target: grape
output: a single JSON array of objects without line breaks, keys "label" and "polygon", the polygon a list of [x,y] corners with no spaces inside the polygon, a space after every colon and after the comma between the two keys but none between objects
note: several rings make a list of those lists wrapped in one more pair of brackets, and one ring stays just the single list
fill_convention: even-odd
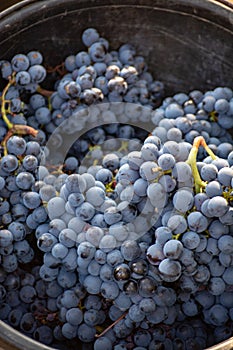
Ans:
[{"label": "grape", "polygon": [[205,317],[211,325],[212,324],[216,326],[220,326],[224,324],[227,320],[228,319],[227,310],[226,308],[219,304],[216,304],[206,311],[205,316]]},{"label": "grape", "polygon": [[227,267],[222,277],[223,277],[223,279],[226,283],[230,285],[232,282],[231,274],[232,270],[232,269],[231,265],[230,267]]},{"label": "grape", "polygon": [[147,315],[147,317],[148,321],[154,325],[158,324],[165,320],[166,316],[166,314],[165,309],[161,307],[157,307],[155,311],[150,313],[150,314]]},{"label": "grape", "polygon": [[178,279],[181,275],[181,266],[179,262],[178,261],[174,261],[168,258],[167,258],[160,262],[159,267],[159,271],[161,275],[162,279],[168,282],[172,282]]},{"label": "grape", "polygon": [[192,300],[189,300],[189,301],[182,304],[182,310],[186,316],[192,317],[197,315],[198,313],[198,309],[196,304],[194,300],[190,299]]},{"label": "grape", "polygon": [[16,170],[18,166],[18,159],[13,155],[9,154],[7,155],[2,157],[1,160],[0,166],[3,171],[5,172],[10,173]]},{"label": "grape", "polygon": [[47,252],[51,251],[52,247],[57,243],[57,241],[56,237],[49,233],[45,233],[41,235],[38,240],[38,245],[39,249],[45,252]]},{"label": "grape", "polygon": [[117,284],[114,282],[108,281],[104,281],[101,286],[100,293],[101,291],[102,297],[103,295],[106,299],[113,300],[117,297],[119,293],[119,289]]},{"label": "grape", "polygon": [[87,52],[83,51],[79,51],[75,57],[75,62],[77,67],[86,66],[88,66],[91,62],[91,61],[90,57]]},{"label": "grape", "polygon": [[165,110],[165,117],[168,118],[175,118],[179,117],[183,115],[183,111],[181,107],[176,103],[171,103]]},{"label": "grape", "polygon": [[176,180],[172,177],[169,175],[164,175],[160,177],[159,182],[166,190],[166,192],[172,192],[175,188],[177,184]]},{"label": "grape", "polygon": [[92,295],[88,295],[84,302],[85,302],[85,306],[87,310],[94,308],[94,309],[99,310],[101,309],[102,303],[101,305],[101,300],[99,296]]},{"label": "grape", "polygon": [[111,225],[115,224],[121,220],[122,219],[122,215],[120,211],[115,207],[110,207],[106,209],[104,213],[103,218],[106,223],[106,224]]},{"label": "grape", "polygon": [[35,64],[29,68],[28,73],[29,73],[31,77],[31,81],[38,84],[42,82],[46,77],[46,73],[47,74],[45,69],[42,65],[38,64]]},{"label": "grape", "polygon": [[29,334],[34,332],[36,328],[36,321],[32,313],[28,312],[24,314],[23,315],[20,322],[20,329],[27,334],[29,333]]},{"label": "grape", "polygon": [[43,343],[47,345],[51,344],[53,340],[53,336],[52,331],[49,326],[44,325],[39,327],[38,327],[33,334],[34,339]]},{"label": "grape", "polygon": [[72,339],[76,337],[77,331],[77,326],[74,326],[67,322],[68,323],[64,323],[62,327],[62,334],[65,338],[70,339]]},{"label": "grape", "polygon": [[210,284],[209,290],[211,294],[216,295],[220,295],[224,292],[225,288],[225,284],[223,279],[219,277],[214,277],[210,279]]},{"label": "grape", "polygon": [[85,202],[80,205],[80,206],[76,208],[76,216],[77,216],[84,221],[88,221],[92,219],[95,213],[95,209],[93,205],[88,202]]},{"label": "grape", "polygon": [[219,220],[222,224],[227,225],[231,225],[233,220],[232,214],[233,214],[232,208],[230,208],[232,207],[228,208],[227,212],[221,217],[219,217]]},{"label": "grape", "polygon": [[0,247],[6,247],[10,245],[13,241],[14,236],[13,235],[11,231],[7,230],[0,230]]},{"label": "grape", "polygon": [[83,319],[83,315],[82,311],[78,308],[70,308],[66,313],[66,319],[68,323],[74,326],[75,326],[79,325],[82,321]]},{"label": "grape", "polygon": [[186,163],[181,161],[176,163],[172,171],[173,176],[179,181],[181,182],[185,182],[190,179],[192,175],[191,174],[191,169],[189,165]]},{"label": "grape", "polygon": [[163,252],[165,257],[172,259],[178,259],[182,252],[183,248],[182,242],[175,240],[172,239],[165,243],[164,247],[163,248]]},{"label": "grape", "polygon": [[218,173],[218,179],[221,184],[225,186],[229,186],[231,185],[232,175],[233,175],[232,173],[232,169],[230,168],[225,167],[221,169],[220,169]]},{"label": "grape", "polygon": [[16,83],[22,86],[24,86],[30,84],[31,80],[31,78],[30,74],[26,71],[19,71],[16,75],[15,77]]},{"label": "grape", "polygon": [[214,332],[214,337],[218,343],[219,342],[220,342],[224,340],[228,339],[231,334],[229,327],[222,326],[217,328],[216,328]]},{"label": "grape", "polygon": [[155,234],[156,242],[160,244],[162,247],[168,240],[172,239],[172,233],[170,229],[167,227],[161,226],[156,229]]},{"label": "grape", "polygon": [[8,79],[10,75],[11,77],[12,72],[12,68],[11,63],[5,60],[1,60],[0,63],[2,77],[5,79]]},{"label": "grape", "polygon": [[224,235],[220,237],[218,241],[218,246],[221,252],[225,253],[226,254],[231,254],[232,250],[232,237],[228,235]]},{"label": "grape", "polygon": [[121,293],[121,291],[116,299],[115,298],[114,305],[122,311],[124,311],[128,310],[132,303],[132,302],[129,296],[128,297],[125,293]]},{"label": "grape", "polygon": [[118,178],[119,183],[129,185],[127,184],[133,183],[139,178],[138,171],[132,170],[127,163],[125,164],[123,164],[120,168],[117,175],[117,180]]},{"label": "grape", "polygon": [[[128,223],[133,222],[137,215],[137,208],[133,205],[128,203],[128,201],[123,201],[117,206],[116,210],[120,212],[121,216],[120,216],[118,221],[123,220],[123,222]],[[115,223],[114,221],[113,223]]]},{"label": "grape", "polygon": [[89,326],[84,323],[83,323],[79,326],[78,331],[78,336],[81,341],[84,342],[84,343],[93,341],[95,336],[96,331],[94,327]]},{"label": "grape", "polygon": [[47,286],[46,293],[49,297],[53,297],[56,298],[61,294],[62,294],[63,289],[59,285],[57,282],[58,281],[51,281],[53,282],[49,282]]},{"label": "grape", "polygon": [[52,268],[48,267],[44,264],[42,265],[41,265],[39,274],[42,279],[47,282],[50,282],[56,279],[59,273],[58,268]]},{"label": "grape", "polygon": [[140,170],[140,175],[144,180],[149,181],[155,180],[159,175],[159,168],[157,163],[155,162],[149,161],[145,161],[141,166],[139,172]]},{"label": "grape", "polygon": [[220,252],[219,256],[219,260],[224,267],[229,267],[231,262],[231,258],[229,254],[226,254],[222,252]]},{"label": "grape", "polygon": [[58,218],[63,214],[65,213],[65,202],[62,198],[56,197],[54,197],[49,200],[47,208],[48,212],[48,214],[51,220],[57,218]]},{"label": "grape", "polygon": [[214,305],[215,301],[215,297],[208,291],[199,291],[201,292],[197,292],[195,297],[198,303],[207,309]]},{"label": "grape", "polygon": [[24,157],[23,162],[24,163],[22,163],[26,171],[33,171],[37,169],[38,164],[38,160],[35,156],[31,155],[28,155]]},{"label": "grape", "polygon": [[[187,227],[187,222],[183,216],[179,215],[174,215],[170,217],[167,224],[168,228],[175,234],[182,233],[186,231]],[[187,219],[189,220],[190,215],[193,214],[192,212],[191,214],[189,214]],[[190,225],[189,226],[191,229]],[[205,217],[204,218],[205,220]]]},{"label": "grape", "polygon": [[107,264],[103,264],[100,269],[100,277],[102,280],[103,281],[108,281],[112,279],[112,272],[113,272],[111,267]]},{"label": "grape", "polygon": [[129,310],[129,315],[130,319],[134,322],[139,322],[143,320],[145,316],[144,312],[140,309],[138,305],[135,304],[131,306]]},{"label": "grape", "polygon": [[95,341],[94,346],[94,350],[99,350],[103,349],[110,350],[112,349],[112,343],[108,337],[102,337],[100,338],[99,338]]},{"label": "grape", "polygon": [[114,236],[108,235],[106,235],[102,237],[99,244],[99,248],[105,252],[108,252],[112,250],[116,247],[117,244],[116,239]]},{"label": "grape", "polygon": [[132,262],[131,266],[132,276],[136,279],[137,279],[141,278],[147,274],[148,270],[148,266],[147,262],[142,259],[136,259],[136,260]]},{"label": "grape", "polygon": [[207,207],[209,212],[212,216],[221,217],[227,212],[228,208],[228,203],[226,199],[224,198],[219,196],[215,196],[215,197],[210,199],[208,203],[208,207]]},{"label": "grape", "polygon": [[9,324],[13,327],[18,327],[23,314],[22,310],[18,309],[13,309],[13,311],[12,309],[8,315],[8,320]]},{"label": "grape", "polygon": [[179,211],[183,213],[184,213],[190,210],[193,206],[194,201],[193,196],[193,195],[190,191],[184,190],[180,189],[182,190],[177,191],[174,196],[173,199],[174,208]]},{"label": "grape", "polygon": [[98,276],[94,276],[88,275],[84,280],[84,286],[88,292],[88,293],[93,294],[97,294],[99,293],[101,289],[101,285],[102,281],[101,280]]},{"label": "grape", "polygon": [[4,301],[6,297],[6,288],[5,290],[4,286],[1,285],[0,292],[0,298],[1,302],[5,302]]},{"label": "grape", "polygon": [[86,233],[86,239],[92,244],[97,248],[100,242],[100,241],[104,235],[104,231],[100,228],[96,226],[93,226],[89,228]]},{"label": "grape", "polygon": [[105,199],[105,192],[100,188],[96,186],[89,188],[87,192],[86,193],[86,198],[87,202],[91,204],[96,207],[102,205]]},{"label": "grape", "polygon": [[[57,281],[60,286],[64,288],[70,288],[74,286],[77,280],[77,278],[76,274],[71,271],[73,270],[66,269],[66,265],[64,262],[64,267],[62,267],[59,271],[58,275],[57,276]],[[75,267],[77,268],[77,262]]]},{"label": "grape", "polygon": [[[155,280],[150,277],[145,277],[141,279],[140,278],[139,285],[139,294],[143,297],[151,297],[153,296],[155,292],[157,287],[156,284]],[[131,287],[135,288],[134,284],[133,283],[132,287],[130,283],[129,286],[131,291]]]},{"label": "grape", "polygon": [[38,207],[41,203],[41,199],[39,195],[40,194],[38,194],[34,192],[27,192],[23,197],[23,204],[29,209],[34,209]]},{"label": "grape", "polygon": [[38,123],[41,124],[48,124],[51,120],[51,114],[48,108],[46,107],[41,107],[37,109],[35,113],[35,117]]},{"label": "grape", "polygon": [[82,193],[86,188],[86,183],[83,177],[82,177],[78,174],[73,174],[71,175],[70,175],[66,178],[65,183],[67,189],[70,193],[79,192],[77,193],[81,192]]},{"label": "grape", "polygon": [[218,220],[213,220],[215,221],[212,221],[208,228],[209,234],[210,232],[211,237],[218,239],[219,238],[223,235],[227,234],[229,231],[229,230],[228,226],[224,225]]},{"label": "grape", "polygon": [[163,248],[160,244],[156,243],[155,243],[148,248],[147,253],[147,258],[149,262],[153,265],[158,265],[160,261],[162,261],[165,257],[164,253],[163,252]]},{"label": "grape", "polygon": [[23,286],[20,291],[19,294],[21,300],[26,303],[32,303],[34,300],[36,296],[36,292],[34,288],[34,287],[27,285],[25,286]]},{"label": "grape", "polygon": [[155,311],[156,307],[154,300],[150,298],[144,298],[140,301],[139,306],[140,310],[141,309],[143,313],[147,314]]},{"label": "grape", "polygon": [[185,247],[189,249],[193,249],[197,248],[200,243],[200,237],[196,232],[192,231],[186,231],[182,236],[182,242]]},{"label": "grape", "polygon": [[62,244],[60,243],[58,243],[53,246],[51,251],[53,256],[58,259],[64,259],[68,253],[68,248]]},{"label": "grape", "polygon": [[232,293],[230,292],[224,292],[220,297],[220,301],[222,305],[228,308],[232,308]]},{"label": "grape", "polygon": [[99,264],[94,260],[93,260],[89,263],[88,268],[88,272],[89,274],[94,276],[98,276],[100,272],[100,268],[101,268]]},{"label": "grape", "polygon": [[26,142],[22,137],[16,136],[12,136],[8,139],[7,144],[7,146],[8,152],[17,156],[24,154],[24,153],[26,149]]},{"label": "grape", "polygon": [[118,281],[125,281],[129,280],[130,276],[130,269],[127,264],[122,264],[117,266],[116,266],[113,273],[114,275],[115,280]]},{"label": "grape", "polygon": [[11,61],[12,68],[15,72],[24,71],[28,69],[29,65],[29,60],[27,56],[23,54],[18,54],[14,56]]},{"label": "grape", "polygon": [[206,187],[206,193],[208,196],[208,197],[212,198],[216,196],[221,196],[223,191],[220,183],[216,181],[212,181],[208,183]]},{"label": "grape", "polygon": [[99,35],[96,29],[94,28],[89,28],[85,30],[84,30],[82,34],[82,40],[85,46],[89,47],[90,45],[99,40]]},{"label": "grape", "polygon": [[207,283],[205,282],[209,281],[210,275],[210,273],[209,269],[205,266],[202,265],[198,267],[196,273],[194,274],[194,278],[196,282],[201,283]]},{"label": "grape", "polygon": [[201,232],[205,231],[208,226],[208,222],[207,218],[201,213],[196,211],[191,213],[190,213],[187,218],[189,229],[197,232]]},{"label": "grape", "polygon": [[107,263],[112,267],[114,267],[119,264],[123,262],[124,260],[124,259],[119,249],[115,249],[111,251],[107,254],[106,259]]}]

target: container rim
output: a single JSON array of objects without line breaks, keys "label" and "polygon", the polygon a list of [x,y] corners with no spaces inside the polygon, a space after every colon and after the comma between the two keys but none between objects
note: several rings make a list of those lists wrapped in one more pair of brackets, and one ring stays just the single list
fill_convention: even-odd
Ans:
[{"label": "container rim", "polygon": [[[6,349],[5,350],[9,349],[7,347],[5,348],[5,346],[11,346],[9,350],[16,350],[20,349],[29,350],[56,350],[56,348],[53,348],[39,342],[21,333],[17,330],[7,324],[3,321],[0,320],[0,349]],[[4,344],[1,344],[1,340],[3,340]]]},{"label": "container rim", "polygon": [[[38,4],[44,3],[45,5],[47,2],[48,6],[50,1],[46,0],[21,0],[21,1],[17,3],[12,5],[0,12],[0,20],[1,20],[8,16],[13,14],[15,11],[19,11],[29,6],[29,5]],[[233,0],[203,0],[205,1],[199,0],[181,0],[181,1],[184,5],[189,6],[189,5],[193,7],[196,5],[204,6],[205,3],[207,3],[215,5],[219,7],[220,5],[222,8],[229,9],[227,10],[232,9],[233,11]],[[115,5],[117,5],[118,1],[115,1]],[[174,2],[175,4],[175,0],[172,0],[171,3]],[[137,2],[140,3],[140,1],[135,1]],[[157,1],[155,0],[155,5]]]}]

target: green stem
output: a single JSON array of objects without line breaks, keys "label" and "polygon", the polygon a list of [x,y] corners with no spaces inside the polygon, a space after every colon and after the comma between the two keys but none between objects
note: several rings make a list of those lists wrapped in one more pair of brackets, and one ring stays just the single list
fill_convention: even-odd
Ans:
[{"label": "green stem", "polygon": [[214,161],[217,157],[208,146],[202,136],[199,136],[194,139],[193,146],[188,157],[187,162],[191,167],[194,180],[196,194],[202,191],[202,189],[206,187],[206,182],[203,181],[200,176],[197,166],[197,157],[198,151],[200,146],[202,146],[211,157]]},{"label": "green stem", "polygon": [[5,98],[7,92],[11,85],[13,84],[14,78],[10,78],[8,83],[4,89],[3,90],[1,98],[2,99],[1,110],[2,117],[4,121],[8,128],[9,129],[11,129],[13,127],[13,123],[10,122],[7,116],[6,103],[7,102]]}]

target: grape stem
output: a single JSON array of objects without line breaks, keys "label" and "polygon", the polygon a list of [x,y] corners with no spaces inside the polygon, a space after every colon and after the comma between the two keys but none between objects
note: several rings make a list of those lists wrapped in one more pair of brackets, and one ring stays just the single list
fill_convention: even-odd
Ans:
[{"label": "grape stem", "polygon": [[47,90],[43,88],[40,86],[37,87],[37,92],[41,94],[41,95],[45,97],[50,98],[51,96],[51,95],[55,92],[51,90]]},{"label": "grape stem", "polygon": [[100,334],[96,334],[95,337],[98,338],[99,338],[105,334],[113,327],[121,320],[127,315],[128,311],[124,313],[116,320],[109,326],[103,331]]},{"label": "grape stem", "polygon": [[127,141],[123,140],[122,142],[121,140],[121,145],[119,149],[118,148],[118,152],[125,151],[127,151],[128,147],[128,139]]},{"label": "grape stem", "polygon": [[34,137],[38,134],[38,130],[35,129],[27,125],[19,124],[14,124],[8,119],[7,115],[7,111],[6,104],[10,102],[5,98],[7,93],[7,92],[11,86],[15,84],[15,73],[13,73],[9,78],[8,84],[5,87],[2,92],[1,101],[1,114],[4,121],[8,129],[8,131],[2,142],[2,144],[4,151],[4,155],[8,154],[7,153],[6,144],[8,140],[11,136],[16,134],[19,135],[31,135]]},{"label": "grape stem", "polygon": [[1,98],[2,102],[1,107],[1,111],[2,117],[4,121],[8,128],[9,129],[11,129],[13,127],[13,123],[10,122],[7,116],[6,102],[7,104],[8,102],[5,97],[8,90],[14,83],[15,81],[13,74],[9,79],[8,83],[5,87],[2,92],[2,96]]},{"label": "grape stem", "polygon": [[194,139],[192,148],[189,154],[189,156],[186,162],[191,166],[192,172],[194,180],[195,188],[196,193],[201,193],[202,189],[206,187],[206,182],[203,181],[200,176],[197,166],[197,157],[198,151],[200,146],[202,146],[213,160],[217,159],[217,157],[208,146],[203,136],[199,136]]},{"label": "grape stem", "polygon": [[67,72],[67,70],[65,68],[65,64],[63,61],[62,63],[57,65],[58,66],[53,67],[51,66],[47,66],[47,68],[46,69],[48,73],[54,73],[54,72],[58,73],[61,77],[64,76]]}]

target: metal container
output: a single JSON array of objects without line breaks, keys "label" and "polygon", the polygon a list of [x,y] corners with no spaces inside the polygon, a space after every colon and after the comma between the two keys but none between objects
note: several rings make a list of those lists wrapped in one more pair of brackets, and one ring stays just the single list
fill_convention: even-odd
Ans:
[{"label": "metal container", "polygon": [[[210,0],[24,0],[0,13],[0,59],[10,58],[16,53],[37,49],[44,53],[46,63],[54,66],[62,62],[66,55],[76,52],[83,48],[80,38],[83,30],[90,26],[98,29],[102,36],[110,41],[112,48],[118,48],[120,44],[127,42],[134,44],[138,53],[146,57],[150,70],[156,78],[163,81],[166,86],[166,96],[181,91],[189,91],[193,89],[212,89],[219,85],[233,87],[233,2],[224,0],[220,1]],[[0,321],[0,348],[7,350],[23,349],[28,350],[47,350],[52,349],[29,338]],[[214,350],[233,350],[233,338],[208,349]],[[8,2],[3,0],[2,7],[7,6]]]}]

